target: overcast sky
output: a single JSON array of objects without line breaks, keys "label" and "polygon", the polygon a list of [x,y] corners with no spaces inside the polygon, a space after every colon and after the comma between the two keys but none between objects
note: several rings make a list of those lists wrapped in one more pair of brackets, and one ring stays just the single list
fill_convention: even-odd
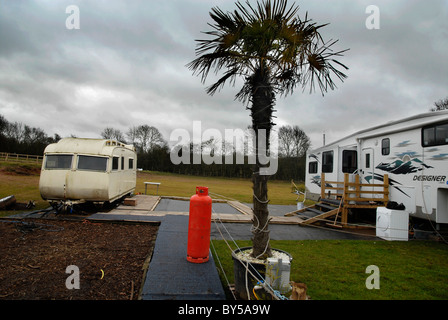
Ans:
[{"label": "overcast sky", "polygon": [[[204,38],[200,31],[209,31],[209,10],[216,5],[225,11],[234,10],[234,0],[180,0],[156,1],[118,0],[96,1],[66,0],[51,1],[1,0],[0,5],[0,113],[10,122],[18,121],[44,130],[49,135],[74,136],[97,138],[105,127],[113,127],[125,133],[130,127],[145,124],[157,127],[167,141],[173,129],[183,128],[191,132],[194,120],[202,120],[202,128],[228,129],[245,128],[250,124],[249,112],[234,97],[240,88],[227,86],[212,97],[207,95],[199,78],[194,75],[184,66],[195,58],[195,39]],[[320,147],[324,130],[328,143],[353,132],[388,121],[428,111],[436,101],[448,96],[448,0],[393,0],[344,1],[334,0],[304,0],[295,2],[300,6],[299,16],[304,17],[305,11],[316,23],[331,23],[320,32],[325,39],[339,39],[336,49],[351,48],[340,61],[349,66],[348,79],[343,83],[337,82],[338,89],[325,95],[299,90],[286,98],[277,97],[276,125],[298,125],[311,137],[313,147]],[[366,6],[374,4],[380,11],[380,29],[369,30],[366,26]],[[65,9],[72,4],[79,8],[80,29],[66,29],[66,21],[70,15]]]}]

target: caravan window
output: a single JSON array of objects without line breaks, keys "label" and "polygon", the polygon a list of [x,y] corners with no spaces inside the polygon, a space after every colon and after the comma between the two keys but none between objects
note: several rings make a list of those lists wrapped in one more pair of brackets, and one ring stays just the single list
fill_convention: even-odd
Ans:
[{"label": "caravan window", "polygon": [[347,173],[351,173],[350,174],[357,170],[357,151],[353,150],[343,150],[342,173]]},{"label": "caravan window", "polygon": [[118,170],[119,166],[119,157],[113,157],[112,164],[112,170],[114,171]]},{"label": "caravan window", "polygon": [[73,155],[46,155],[45,169],[70,169],[71,167]]},{"label": "caravan window", "polygon": [[106,171],[107,169],[107,162],[108,158],[104,157],[88,156],[87,156],[82,155],[78,156],[78,170],[102,171]]},{"label": "caravan window", "polygon": [[435,134],[436,140],[436,144],[439,145],[448,144],[448,124],[443,124],[445,125],[440,125],[436,127],[435,128],[436,133]]},{"label": "caravan window", "polygon": [[423,128],[422,131],[422,143],[423,147],[433,146],[444,145],[448,144],[448,123],[444,123],[444,124],[433,125],[433,126]]},{"label": "caravan window", "polygon": [[133,169],[134,165],[133,166],[134,160],[133,158],[129,158],[128,168],[131,169]]},{"label": "caravan window", "polygon": [[330,173],[333,172],[333,151],[322,152],[322,172],[326,173]]},{"label": "caravan window", "polygon": [[382,140],[382,155],[389,155],[390,153],[390,139],[388,138]]},{"label": "caravan window", "polygon": [[365,156],[365,168],[370,168],[370,153],[366,153]]},{"label": "caravan window", "polygon": [[309,173],[312,174],[313,174],[317,173],[318,169],[318,165],[317,161],[312,161],[314,162],[309,162]]}]

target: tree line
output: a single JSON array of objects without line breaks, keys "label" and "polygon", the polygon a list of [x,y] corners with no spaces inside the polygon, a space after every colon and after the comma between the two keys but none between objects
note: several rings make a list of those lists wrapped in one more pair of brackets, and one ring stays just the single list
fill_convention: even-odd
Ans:
[{"label": "tree line", "polygon": [[4,116],[0,114],[0,152],[1,152],[36,155],[42,155],[46,146],[50,144],[58,141],[62,138],[57,134],[52,137],[47,135],[41,128],[31,127],[20,122],[9,122]]},{"label": "tree line", "polygon": [[430,109],[430,111],[435,112],[437,111],[448,110],[448,97],[446,97],[446,98],[438,100],[439,101],[434,102],[434,107]]},{"label": "tree line", "polygon": [[[147,125],[130,127],[126,133],[110,127],[105,128],[101,133],[103,139],[113,139],[135,145],[138,155],[138,166],[147,170],[162,171],[188,175],[251,178],[253,167],[245,151],[243,157],[245,162],[238,164],[236,160],[240,156],[235,149],[229,153],[228,142],[211,139],[203,142],[199,145],[191,143],[185,146],[177,146],[177,150],[171,149],[159,130],[155,127]],[[310,139],[303,130],[296,126],[287,126],[278,128],[278,171],[270,179],[285,180],[293,179],[303,181],[305,177],[306,153],[311,144]],[[205,152],[213,152],[218,149],[222,150],[221,154],[213,156],[215,160],[218,156],[222,160],[209,164],[203,162],[195,163],[195,155]],[[170,157],[170,152],[188,152],[189,163],[173,164]],[[233,159],[232,164],[228,160],[228,156]],[[221,143],[221,148],[216,147]]]},{"label": "tree line", "polygon": [[[251,178],[253,166],[249,162],[247,155],[243,155],[244,164],[236,164],[237,150],[213,156],[222,158],[221,164],[215,163],[207,164],[203,162],[196,164],[193,160],[196,154],[204,152],[204,149],[211,150],[219,143],[223,143],[222,150],[230,150],[225,148],[224,142],[211,139],[203,142],[199,145],[190,144],[184,148],[180,148],[174,152],[188,152],[191,160],[189,164],[182,163],[177,165],[173,164],[169,154],[173,152],[168,143],[156,127],[148,125],[131,126],[126,132],[110,127],[104,128],[100,135],[103,139],[113,139],[128,144],[132,144],[136,147],[138,158],[138,167],[145,170],[169,172],[188,175]],[[283,126],[278,129],[278,140],[279,144],[278,157],[278,171],[270,179],[285,180],[303,180],[305,175],[305,168],[306,162],[305,155],[310,145],[310,140],[306,133],[297,126]],[[32,127],[20,122],[10,122],[0,114],[0,152],[38,155],[42,155],[46,146],[61,139],[60,135],[49,136],[40,128]],[[231,165],[228,160],[230,155],[234,160]]]}]

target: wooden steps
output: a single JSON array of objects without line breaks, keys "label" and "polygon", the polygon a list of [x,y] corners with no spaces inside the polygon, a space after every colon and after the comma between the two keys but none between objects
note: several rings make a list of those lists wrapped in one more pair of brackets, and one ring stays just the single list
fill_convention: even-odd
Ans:
[{"label": "wooden steps", "polygon": [[324,212],[323,212],[320,214],[319,214],[312,218],[310,218],[302,222],[301,224],[306,225],[313,224],[311,223],[319,222],[330,217],[337,215],[340,211],[339,207],[334,209],[330,211]]},{"label": "wooden steps", "polygon": [[315,204],[311,206],[285,214],[285,216],[299,216],[303,221],[299,224],[303,225],[307,225],[315,223],[320,222],[336,215],[340,212],[339,202],[338,201],[337,206],[331,205],[323,201]]},{"label": "wooden steps", "polygon": [[[389,179],[387,174],[384,175],[384,180],[382,184],[361,184],[359,175],[352,175],[352,178],[347,172],[344,176],[344,181],[340,182],[336,181],[327,181],[323,172],[321,177],[321,194],[320,201],[314,205],[288,213],[284,216],[291,216],[298,215],[303,221],[300,225],[308,225],[318,223],[339,227],[348,227],[348,214],[350,210],[354,210],[375,209],[379,206],[386,206],[389,199]],[[340,187],[335,187],[332,185],[340,185]],[[330,193],[336,189],[336,193]]]}]

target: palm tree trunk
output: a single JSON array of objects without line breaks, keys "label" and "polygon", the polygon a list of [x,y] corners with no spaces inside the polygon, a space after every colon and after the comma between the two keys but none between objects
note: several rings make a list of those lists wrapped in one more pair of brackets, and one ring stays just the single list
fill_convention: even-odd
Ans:
[{"label": "palm tree trunk", "polygon": [[[253,183],[253,205],[254,213],[252,234],[253,232],[253,251],[252,255],[255,257],[265,258],[272,255],[269,243],[269,233],[268,226],[269,222],[268,199],[268,191],[267,184],[269,176],[260,174],[260,170],[265,164],[260,163],[260,155],[268,156],[269,148],[269,140],[272,123],[272,116],[275,97],[272,86],[269,81],[269,75],[260,67],[250,80],[252,88],[252,108],[251,106],[252,127],[255,132],[255,141],[256,163],[254,166],[254,170],[252,179]],[[260,137],[266,139],[265,143],[260,143],[259,138]],[[265,133],[263,135],[263,128]]]}]

